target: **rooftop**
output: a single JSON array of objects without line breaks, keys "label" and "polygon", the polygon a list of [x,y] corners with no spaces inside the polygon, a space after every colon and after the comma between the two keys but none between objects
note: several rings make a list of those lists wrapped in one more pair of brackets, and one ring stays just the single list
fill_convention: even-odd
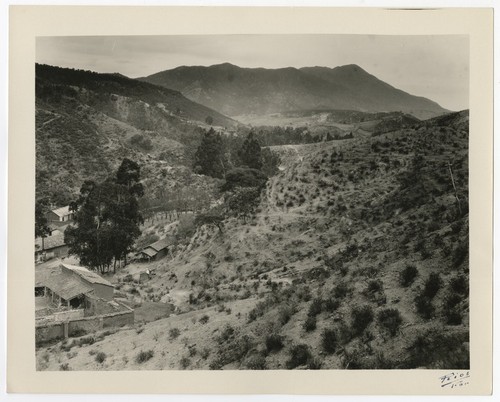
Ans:
[{"label": "rooftop", "polygon": [[147,246],[146,248],[151,248],[157,252],[162,250],[167,247],[173,243],[172,239],[168,237],[161,239]]},{"label": "rooftop", "polygon": [[69,270],[73,272],[82,278],[91,283],[95,283],[113,287],[113,286],[110,282],[106,280],[96,273],[91,271],[84,267],[72,265],[64,263],[61,263],[60,266]]},{"label": "rooftop", "polygon": [[77,296],[93,292],[93,288],[89,285],[80,280],[73,275],[67,272],[65,272],[59,267],[53,267],[49,268],[35,269],[35,287],[45,286],[65,300],[69,300]]},{"label": "rooftop", "polygon": [[53,209],[52,212],[59,216],[66,216],[72,213],[69,209],[69,205],[67,206],[62,207],[55,209]]},{"label": "rooftop", "polygon": [[[60,232],[55,234],[51,236],[45,237],[43,240],[43,245],[45,250],[49,250],[54,248],[63,246],[65,245],[64,238],[64,234]],[[35,239],[35,250],[37,251],[42,250],[42,238],[40,237]]]}]

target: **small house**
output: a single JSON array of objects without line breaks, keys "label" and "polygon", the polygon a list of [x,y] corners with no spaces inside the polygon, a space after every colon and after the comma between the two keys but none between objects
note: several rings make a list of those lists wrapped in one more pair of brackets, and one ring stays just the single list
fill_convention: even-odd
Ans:
[{"label": "small house", "polygon": [[154,261],[159,259],[165,256],[168,252],[168,248],[173,243],[171,238],[164,238],[153,243],[144,248],[140,253],[142,259],[149,261]]},{"label": "small house", "polygon": [[62,258],[67,256],[69,248],[64,241],[64,234],[58,231],[54,231],[52,235],[43,238],[39,237],[35,239],[35,261],[44,261],[53,258]]},{"label": "small house", "polygon": [[67,222],[73,220],[74,214],[71,210],[70,212],[70,208],[69,206],[66,206],[55,209],[54,209],[46,213],[46,218],[49,224],[52,223],[60,223]]}]

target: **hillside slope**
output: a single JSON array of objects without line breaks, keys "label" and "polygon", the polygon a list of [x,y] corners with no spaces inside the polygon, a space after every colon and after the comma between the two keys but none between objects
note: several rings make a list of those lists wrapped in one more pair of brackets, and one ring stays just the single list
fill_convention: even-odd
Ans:
[{"label": "hillside slope", "polygon": [[[268,182],[254,217],[246,222],[232,218],[226,219],[223,231],[202,225],[187,244],[178,246],[168,259],[141,265],[141,269],[156,269],[157,275],[147,283],[134,285],[124,280],[128,271],[121,272],[115,279],[124,300],[160,300],[175,304],[176,315],[95,336],[91,345],[77,339],[47,347],[40,347],[37,352],[38,368],[47,370],[70,369],[76,370],[155,369],[408,369],[413,368],[460,369],[469,368],[468,261],[468,112],[460,112],[435,121],[373,137],[330,142],[282,148],[283,170]],[[104,362],[96,362],[94,355],[101,350],[106,356]]]},{"label": "hillside slope", "polygon": [[436,103],[428,99],[411,95],[379,80],[356,65],[347,65],[331,69],[324,67],[267,69],[261,68],[243,68],[227,63],[207,67],[197,66],[184,66],[164,71],[138,79],[180,91],[188,98],[231,116],[274,113],[294,110],[327,109],[345,109],[374,112],[381,111],[399,111],[411,114],[419,118],[429,118],[448,112]]},{"label": "hillside slope", "polygon": [[77,194],[84,179],[101,180],[118,166],[125,156],[139,163],[154,173],[168,166],[191,165],[191,159],[201,140],[203,129],[209,127],[204,121],[209,115],[215,127],[233,127],[236,122],[204,106],[192,102],[176,91],[169,90],[114,74],[99,74],[86,71],[66,69],[36,64],[36,181],[37,198],[48,196],[54,204],[65,205]]}]

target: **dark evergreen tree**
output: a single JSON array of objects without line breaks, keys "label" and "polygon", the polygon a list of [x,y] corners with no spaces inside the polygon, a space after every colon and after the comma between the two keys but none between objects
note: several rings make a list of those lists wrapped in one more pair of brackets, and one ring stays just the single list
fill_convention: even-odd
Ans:
[{"label": "dark evergreen tree", "polygon": [[196,173],[202,174],[217,178],[223,178],[225,175],[227,163],[222,139],[220,135],[211,128],[205,133],[194,157],[194,169]]},{"label": "dark evergreen tree", "polygon": [[259,143],[255,137],[253,132],[250,132],[247,137],[238,153],[239,156],[242,163],[250,168],[260,170],[262,166],[262,162],[261,147]]},{"label": "dark evergreen tree", "polygon": [[116,175],[100,183],[87,181],[82,185],[78,200],[72,203],[70,208],[74,213],[74,220],[75,224],[68,227],[65,232],[65,241],[69,246],[69,252],[78,256],[82,264],[96,270],[103,272],[108,271],[111,264],[126,258],[127,253],[130,252],[133,244],[140,234],[139,224],[142,223],[142,217],[139,211],[138,197],[143,196],[143,189],[140,183],[140,168],[135,162],[125,159],[118,170]]},{"label": "dark evergreen tree", "polygon": [[127,158],[125,158],[118,169],[116,175],[116,182],[117,184],[126,186],[130,193],[141,198],[144,194],[143,185],[140,182],[140,169],[139,165],[135,162]]}]

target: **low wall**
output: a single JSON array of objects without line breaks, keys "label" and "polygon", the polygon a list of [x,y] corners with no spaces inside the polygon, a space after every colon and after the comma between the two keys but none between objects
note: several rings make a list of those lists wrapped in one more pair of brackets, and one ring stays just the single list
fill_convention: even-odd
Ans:
[{"label": "low wall", "polygon": [[102,329],[102,323],[99,317],[92,317],[90,318],[85,318],[77,320],[73,320],[68,322],[68,337],[75,336],[80,336],[87,333],[95,332]]},{"label": "low wall", "polygon": [[[84,333],[89,333],[98,331],[104,328],[117,327],[134,324],[134,310],[122,303],[118,303],[123,307],[123,310],[118,312],[83,318],[72,319],[62,322],[41,323],[36,324],[35,333],[36,343],[40,344],[57,339],[74,336],[80,336]],[[67,327],[65,332],[65,325]]]},{"label": "low wall", "polygon": [[37,325],[35,331],[35,339],[37,345],[41,343],[46,342],[50,340],[60,339],[64,338],[64,327],[63,323],[49,323],[47,324]]},{"label": "low wall", "polygon": [[57,322],[61,322],[70,321],[82,318],[84,317],[84,310],[82,309],[76,309],[74,310],[70,310],[58,312],[53,313],[54,319]]},{"label": "low wall", "polygon": [[120,314],[111,315],[108,317],[104,317],[103,320],[103,326],[104,328],[111,327],[122,327],[122,326],[134,324],[134,312],[133,310],[131,311],[127,311]]}]

